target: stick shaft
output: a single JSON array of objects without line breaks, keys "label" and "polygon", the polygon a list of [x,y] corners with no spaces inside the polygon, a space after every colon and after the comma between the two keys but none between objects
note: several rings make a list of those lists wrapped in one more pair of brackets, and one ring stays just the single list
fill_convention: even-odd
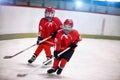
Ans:
[{"label": "stick shaft", "polygon": [[38,67],[34,69],[29,71],[26,73],[21,74],[17,74],[18,77],[24,77],[35,72],[36,71],[41,67],[39,65]]},{"label": "stick shaft", "polygon": [[[65,49],[65,50],[58,54],[58,57],[64,53],[65,52],[69,50],[71,48],[69,47]],[[44,63],[43,62],[44,65],[48,63],[50,61],[51,61],[52,58],[50,59]],[[53,58],[55,58],[54,56]]]},{"label": "stick shaft", "polygon": [[[16,54],[13,55],[13,57],[29,49],[35,46],[36,45],[38,44],[33,44],[33,45],[21,51]],[[41,43],[51,38],[51,36],[48,37],[40,41],[39,43]]]},{"label": "stick shaft", "polygon": [[[36,45],[38,44],[34,44],[30,46],[31,47],[26,48],[23,50],[13,55],[9,56],[5,56],[5,57],[10,58],[14,57],[18,55],[31,48],[35,46]],[[48,37],[40,41],[39,44],[51,38],[51,36]]]},{"label": "stick shaft", "polygon": [[65,49],[65,50],[58,54],[58,57],[64,53],[65,52],[69,50],[71,48],[69,47]]},{"label": "stick shaft", "polygon": [[40,41],[39,44],[51,38],[51,36],[48,37]]},{"label": "stick shaft", "polygon": [[17,53],[13,55],[13,57],[18,55],[19,54],[31,48],[37,44],[33,44],[33,45]]}]

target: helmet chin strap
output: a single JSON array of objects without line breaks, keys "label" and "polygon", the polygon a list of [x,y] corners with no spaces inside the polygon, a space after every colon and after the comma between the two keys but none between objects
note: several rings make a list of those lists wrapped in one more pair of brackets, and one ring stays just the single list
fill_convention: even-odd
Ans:
[{"label": "helmet chin strap", "polygon": [[52,22],[52,17],[47,16],[44,18],[48,19],[49,22]]},{"label": "helmet chin strap", "polygon": [[63,29],[65,35],[68,35],[70,31],[70,30]]}]

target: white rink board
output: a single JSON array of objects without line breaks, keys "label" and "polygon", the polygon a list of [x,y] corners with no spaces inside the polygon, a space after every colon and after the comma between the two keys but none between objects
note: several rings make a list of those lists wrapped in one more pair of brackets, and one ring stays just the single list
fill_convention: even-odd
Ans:
[{"label": "white rink board", "polygon": [[[100,14],[84,12],[74,11],[64,10],[60,10],[56,9],[56,11],[55,16],[59,17],[62,22],[67,19],[69,18],[73,20],[74,22],[74,28],[78,30],[81,34],[90,34],[99,35],[104,34],[102,35],[116,36],[120,36],[120,26],[119,28],[120,22],[120,16],[114,15],[110,15]],[[44,8],[25,7],[17,6],[0,6],[0,34],[8,34],[25,33],[37,33],[38,31],[38,25],[41,18],[44,17]]]}]

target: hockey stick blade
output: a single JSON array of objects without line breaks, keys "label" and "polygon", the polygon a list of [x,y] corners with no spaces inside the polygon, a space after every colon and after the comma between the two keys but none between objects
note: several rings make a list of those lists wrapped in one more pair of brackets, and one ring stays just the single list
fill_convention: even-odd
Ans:
[{"label": "hockey stick blade", "polygon": [[27,74],[17,74],[17,77],[23,77],[27,76]]},{"label": "hockey stick blade", "polygon": [[3,59],[8,59],[14,57],[12,56],[4,56]]},{"label": "hockey stick blade", "polygon": [[44,62],[43,61],[43,65],[47,65],[51,63],[52,59],[50,59]]}]

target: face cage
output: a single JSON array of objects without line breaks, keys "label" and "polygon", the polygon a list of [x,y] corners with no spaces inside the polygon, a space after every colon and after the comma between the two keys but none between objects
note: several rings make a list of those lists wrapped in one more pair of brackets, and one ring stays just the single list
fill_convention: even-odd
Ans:
[{"label": "face cage", "polygon": [[72,27],[73,26],[64,24],[63,26],[62,24],[62,28],[65,34],[68,35],[69,33],[70,31],[71,33]]},{"label": "face cage", "polygon": [[50,17],[54,17],[55,13],[56,12],[45,12],[45,16]]}]

